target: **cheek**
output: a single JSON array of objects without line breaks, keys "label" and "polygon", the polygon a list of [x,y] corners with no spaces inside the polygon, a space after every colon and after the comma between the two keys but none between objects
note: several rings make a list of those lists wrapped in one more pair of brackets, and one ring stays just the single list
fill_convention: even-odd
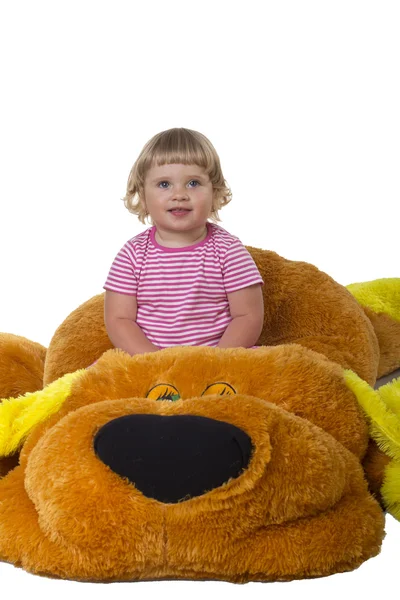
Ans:
[{"label": "cheek", "polygon": [[151,207],[156,209],[161,207],[165,204],[166,200],[165,196],[161,191],[161,193],[156,191],[156,192],[153,191],[148,194],[147,198],[147,202],[148,206],[152,206]]},{"label": "cheek", "polygon": [[203,189],[201,190],[199,190],[197,194],[197,198],[206,204],[212,202],[212,191],[210,192],[209,190]]}]

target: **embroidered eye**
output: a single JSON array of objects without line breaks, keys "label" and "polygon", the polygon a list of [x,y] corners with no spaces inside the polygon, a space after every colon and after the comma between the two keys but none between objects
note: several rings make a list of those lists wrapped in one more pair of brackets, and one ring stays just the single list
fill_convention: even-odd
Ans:
[{"label": "embroidered eye", "polygon": [[175,401],[180,399],[180,394],[176,387],[169,384],[157,384],[146,393],[146,398],[154,400],[164,400]]},{"label": "embroidered eye", "polygon": [[206,387],[206,388],[201,395],[211,395],[215,394],[222,395],[235,395],[236,391],[231,385],[225,382],[216,382]]}]

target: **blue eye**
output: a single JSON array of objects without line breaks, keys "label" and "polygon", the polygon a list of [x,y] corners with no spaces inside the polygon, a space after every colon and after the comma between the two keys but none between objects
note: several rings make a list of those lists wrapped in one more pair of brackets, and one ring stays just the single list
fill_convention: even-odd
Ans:
[{"label": "blue eye", "polygon": [[[165,180],[160,182],[159,182],[158,186],[162,185],[163,183],[167,183],[169,182]],[[194,182],[200,185],[200,182],[196,180],[191,180],[191,182]],[[164,187],[162,187],[162,189],[167,189]],[[196,185],[195,187],[197,187]]]}]

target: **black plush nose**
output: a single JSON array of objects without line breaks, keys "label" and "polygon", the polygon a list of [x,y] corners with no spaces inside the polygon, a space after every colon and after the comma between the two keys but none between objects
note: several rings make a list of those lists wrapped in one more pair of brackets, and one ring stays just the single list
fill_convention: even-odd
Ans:
[{"label": "black plush nose", "polygon": [[94,439],[94,449],[98,457],[116,473],[127,478],[146,496],[165,503],[173,503],[203,494],[238,476],[248,465],[252,450],[251,439],[244,431],[228,423],[200,416],[184,415],[165,416],[142,414],[135,414],[121,417],[110,421],[99,430]]}]

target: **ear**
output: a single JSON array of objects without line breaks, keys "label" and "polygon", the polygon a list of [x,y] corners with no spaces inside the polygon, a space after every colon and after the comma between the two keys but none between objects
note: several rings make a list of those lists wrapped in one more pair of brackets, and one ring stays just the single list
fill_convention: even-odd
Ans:
[{"label": "ear", "polygon": [[221,190],[215,189],[213,189],[213,195],[212,210],[214,211],[220,203],[223,198],[223,196]]},{"label": "ear", "polygon": [[146,214],[147,216],[148,212],[147,207],[144,195],[144,192],[140,193],[138,193],[138,197],[140,206],[141,208]]},{"label": "ear", "polygon": [[36,425],[44,421],[51,415],[58,412],[70,393],[73,381],[80,377],[87,369],[81,369],[73,373],[69,373],[51,383],[42,390],[35,392],[30,392],[16,398],[11,398],[0,400],[0,458],[13,454],[20,449],[28,435]]},{"label": "ear", "polygon": [[400,390],[400,378],[395,379],[391,382],[375,390],[351,370],[344,370],[344,377],[347,385],[354,393],[367,418],[370,437],[374,440],[381,451],[392,459],[386,466],[382,485],[380,492],[386,510],[396,519],[400,521]]},{"label": "ear", "polygon": [[379,448],[386,454],[395,460],[400,461],[400,409],[399,405],[400,391],[400,378],[396,379],[389,383],[375,390],[365,381],[352,371],[345,369],[344,376],[347,387],[352,390],[356,397],[358,402],[362,408],[369,424],[369,429],[370,435],[376,442]]}]

